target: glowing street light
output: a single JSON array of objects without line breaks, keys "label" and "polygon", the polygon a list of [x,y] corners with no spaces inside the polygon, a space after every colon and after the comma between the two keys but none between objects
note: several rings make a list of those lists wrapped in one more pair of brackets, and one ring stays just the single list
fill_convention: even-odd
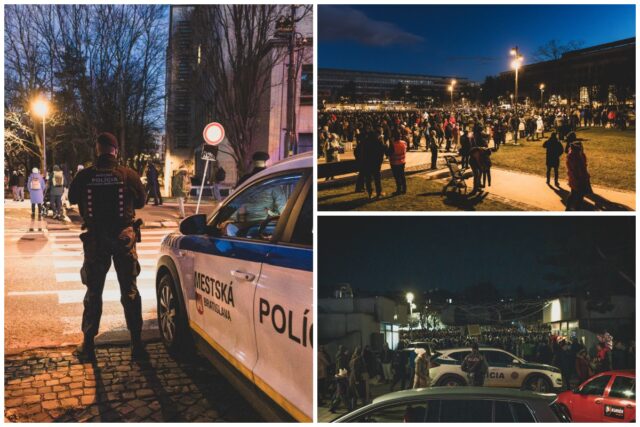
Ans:
[{"label": "glowing street light", "polygon": [[516,127],[515,132],[514,145],[517,145],[518,135],[519,120],[518,115],[518,71],[522,64],[523,60],[523,56],[519,52],[518,47],[516,46],[510,50],[510,55],[514,58],[511,63],[511,67],[515,70],[515,105]]},{"label": "glowing street light", "polygon": [[541,83],[539,87],[541,94],[541,103],[540,101],[541,107],[543,104],[543,95],[545,87],[545,84],[543,83]]},{"label": "glowing street light", "polygon": [[49,103],[45,98],[41,97],[35,100],[34,100],[31,107],[34,114],[42,119],[43,137],[43,174],[46,178],[47,174],[46,149],[46,134],[45,127],[46,117],[49,111]]},{"label": "glowing street light", "polygon": [[453,94],[455,86],[457,83],[458,82],[454,79],[452,79],[450,84],[448,87],[449,93],[450,91],[451,105],[453,109]]},{"label": "glowing street light", "polygon": [[409,305],[410,310],[409,327],[409,336],[411,340],[412,334],[412,325],[411,327],[412,319],[413,309],[415,306],[414,302],[413,304],[414,298],[414,294],[411,292],[407,292],[406,297],[406,299]]}]

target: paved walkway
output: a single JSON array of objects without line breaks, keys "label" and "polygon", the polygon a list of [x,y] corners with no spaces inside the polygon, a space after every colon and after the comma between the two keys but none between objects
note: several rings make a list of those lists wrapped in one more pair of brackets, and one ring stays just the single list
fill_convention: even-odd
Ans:
[{"label": "paved walkway", "polygon": [[245,422],[262,420],[249,405],[207,361],[199,358],[190,363],[177,363],[168,356],[162,344],[157,342],[146,345],[151,357],[147,362],[132,362],[129,348],[124,346],[97,347],[97,362],[81,364],[72,354],[73,347],[37,349],[5,356],[5,422],[158,422],[178,421],[197,422]]},{"label": "paved walkway", "polygon": [[[560,211],[565,211],[565,202],[570,192],[568,182],[560,178],[560,188],[547,186],[546,177],[496,168],[491,168],[492,186],[486,187],[485,191],[502,199],[511,200],[529,207],[533,210]],[[596,196],[590,196],[585,200],[588,205],[587,209],[598,210],[636,210],[635,193],[611,189],[606,187],[592,186]],[[471,178],[466,181],[470,188],[473,186],[473,179]]]}]

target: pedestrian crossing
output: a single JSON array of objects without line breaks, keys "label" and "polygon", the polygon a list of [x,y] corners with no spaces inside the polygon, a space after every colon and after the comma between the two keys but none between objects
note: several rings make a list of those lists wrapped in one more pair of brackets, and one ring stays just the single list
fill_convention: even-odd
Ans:
[{"label": "pedestrian crossing", "polygon": [[[83,262],[83,254],[82,243],[78,236],[83,232],[77,228],[70,230],[59,230],[48,232],[48,254],[53,264],[52,279],[56,285],[45,289],[38,289],[15,291],[11,291],[7,294],[9,298],[32,298],[40,296],[55,297],[57,301],[58,309],[65,313],[69,311],[64,307],[71,307],[73,312],[79,314],[74,316],[62,315],[60,319],[63,329],[63,334],[77,334],[80,328],[82,307],[86,289],[81,281],[80,272]],[[141,296],[144,322],[144,329],[157,328],[156,315],[156,300],[155,277],[157,261],[160,255],[160,247],[162,239],[168,234],[174,232],[177,228],[164,228],[160,229],[142,229],[142,242],[137,243],[137,250],[141,271],[137,279],[138,288]],[[103,295],[103,302],[105,306],[109,303],[119,303],[121,297],[116,272],[112,263],[106,279]],[[121,310],[118,314],[104,313],[101,323],[101,332],[126,329],[124,314]]]}]

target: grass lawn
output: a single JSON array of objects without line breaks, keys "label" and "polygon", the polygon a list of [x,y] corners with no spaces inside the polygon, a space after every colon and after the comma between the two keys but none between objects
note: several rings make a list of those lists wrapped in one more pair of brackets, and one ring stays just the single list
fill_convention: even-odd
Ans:
[{"label": "grass lawn", "polygon": [[[635,191],[636,168],[635,163],[636,154],[635,143],[635,129],[630,129],[623,131],[613,129],[591,128],[586,128],[575,131],[579,139],[584,139],[583,144],[587,158],[589,171],[592,184],[630,191]],[[546,172],[545,160],[546,153],[542,146],[543,141],[547,139],[550,134],[546,131],[544,140],[532,141],[519,140],[520,146],[505,145],[501,147],[499,151],[492,154],[491,159],[494,166],[510,170],[516,170],[545,176]],[[561,178],[567,178],[566,159],[566,154],[560,158],[560,168],[559,173]]]},{"label": "grass lawn", "polygon": [[395,189],[395,180],[391,177],[382,180],[382,189],[387,195],[378,200],[374,199],[369,200],[366,193],[354,193],[354,185],[343,186],[318,191],[318,211],[348,211],[352,210],[375,211],[461,211],[484,210],[489,211],[516,210],[516,208],[488,197],[484,194],[463,202],[453,203],[444,198],[441,194],[443,182],[435,180],[428,180],[415,175],[407,177],[407,194],[396,196],[390,196]]}]

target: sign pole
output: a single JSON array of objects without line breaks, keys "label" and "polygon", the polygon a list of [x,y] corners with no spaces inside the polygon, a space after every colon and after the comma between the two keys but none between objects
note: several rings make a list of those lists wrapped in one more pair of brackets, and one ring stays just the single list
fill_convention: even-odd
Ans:
[{"label": "sign pole", "polygon": [[208,168],[208,167],[210,160],[206,159],[205,167],[201,183],[200,190],[198,197],[197,207],[196,208],[196,212],[194,213],[198,214],[202,196],[203,190],[204,185]]}]

